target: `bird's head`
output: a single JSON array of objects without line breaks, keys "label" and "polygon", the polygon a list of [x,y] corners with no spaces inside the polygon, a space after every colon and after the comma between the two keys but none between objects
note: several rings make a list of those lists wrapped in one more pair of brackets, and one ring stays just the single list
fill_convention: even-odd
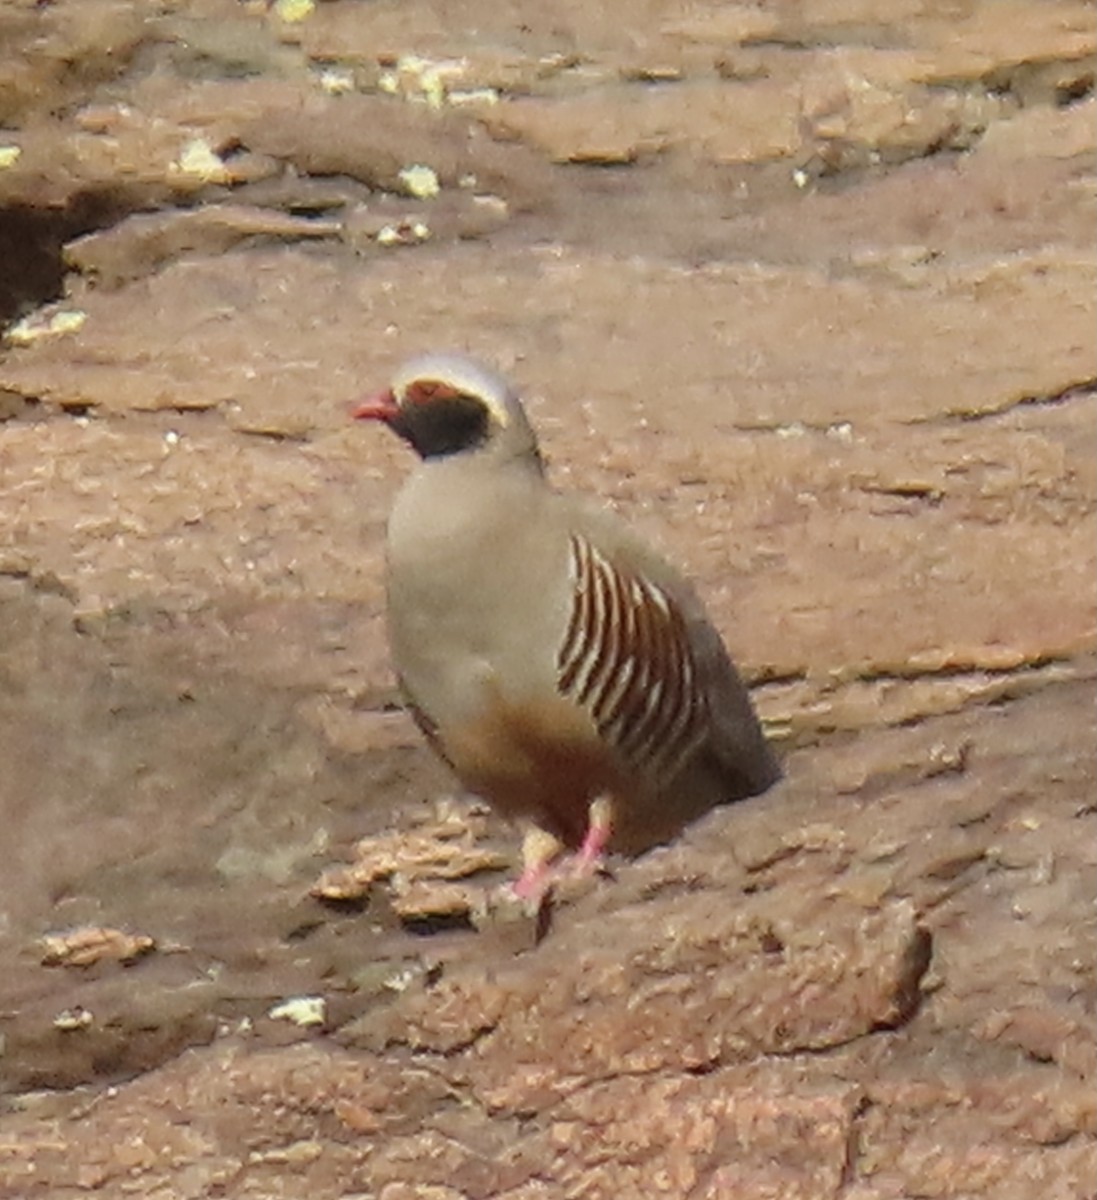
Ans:
[{"label": "bird's head", "polygon": [[413,447],[420,457],[427,460],[471,452],[489,450],[506,457],[537,456],[536,439],[518,397],[499,374],[475,360],[456,354],[429,354],[411,359],[398,369],[388,389],[358,405],[353,414],[356,419],[382,420]]}]

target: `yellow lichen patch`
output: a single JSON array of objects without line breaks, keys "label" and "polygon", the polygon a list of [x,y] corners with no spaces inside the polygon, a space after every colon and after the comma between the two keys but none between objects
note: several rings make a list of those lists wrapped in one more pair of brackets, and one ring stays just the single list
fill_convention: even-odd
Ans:
[{"label": "yellow lichen patch", "polygon": [[9,344],[22,347],[29,346],[43,338],[54,337],[78,332],[87,321],[87,313],[81,310],[60,310],[48,316],[41,312],[28,315],[12,326],[5,335]]},{"label": "yellow lichen patch", "polygon": [[298,23],[307,19],[313,12],[315,8],[315,0],[276,0],[274,11],[277,17],[287,23]]},{"label": "yellow lichen patch", "polygon": [[398,177],[407,194],[418,199],[430,199],[436,197],[441,190],[439,180],[435,171],[428,166],[417,164],[399,170]]}]

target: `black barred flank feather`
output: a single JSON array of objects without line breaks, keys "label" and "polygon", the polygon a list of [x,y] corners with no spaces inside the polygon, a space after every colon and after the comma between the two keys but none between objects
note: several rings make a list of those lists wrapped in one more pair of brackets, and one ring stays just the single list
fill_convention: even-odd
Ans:
[{"label": "black barred flank feather", "polygon": [[668,781],[705,739],[708,722],[706,696],[701,692],[686,623],[672,599],[641,575],[613,564],[583,537],[571,535],[571,563],[574,597],[570,621],[557,655],[558,690],[588,711],[602,737],[634,769],[650,773],[658,780]]}]

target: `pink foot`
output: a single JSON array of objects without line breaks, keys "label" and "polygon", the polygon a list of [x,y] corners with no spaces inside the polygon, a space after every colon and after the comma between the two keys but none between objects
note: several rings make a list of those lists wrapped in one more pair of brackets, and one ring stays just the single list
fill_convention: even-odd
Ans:
[{"label": "pink foot", "polygon": [[602,865],[606,846],[610,837],[610,829],[592,825],[588,830],[583,842],[573,860],[575,872],[579,874],[586,874],[596,872]]},{"label": "pink foot", "polygon": [[604,853],[612,835],[612,814],[607,800],[599,799],[592,804],[589,824],[583,841],[572,862],[572,874],[582,877],[591,875],[603,870]]},{"label": "pink foot", "polygon": [[549,863],[536,863],[527,866],[512,886],[513,893],[521,900],[533,902],[539,901],[551,887],[553,873]]}]

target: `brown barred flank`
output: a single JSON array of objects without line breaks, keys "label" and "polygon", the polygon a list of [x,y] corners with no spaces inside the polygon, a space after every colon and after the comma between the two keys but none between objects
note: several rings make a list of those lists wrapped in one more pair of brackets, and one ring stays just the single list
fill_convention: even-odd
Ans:
[{"label": "brown barred flank", "polygon": [[708,717],[705,696],[700,692],[687,626],[677,606],[663,591],[642,576],[613,565],[583,537],[571,535],[571,576],[575,587],[571,616],[557,656],[558,691],[588,710],[602,737],[634,768],[668,780],[705,737]]}]

